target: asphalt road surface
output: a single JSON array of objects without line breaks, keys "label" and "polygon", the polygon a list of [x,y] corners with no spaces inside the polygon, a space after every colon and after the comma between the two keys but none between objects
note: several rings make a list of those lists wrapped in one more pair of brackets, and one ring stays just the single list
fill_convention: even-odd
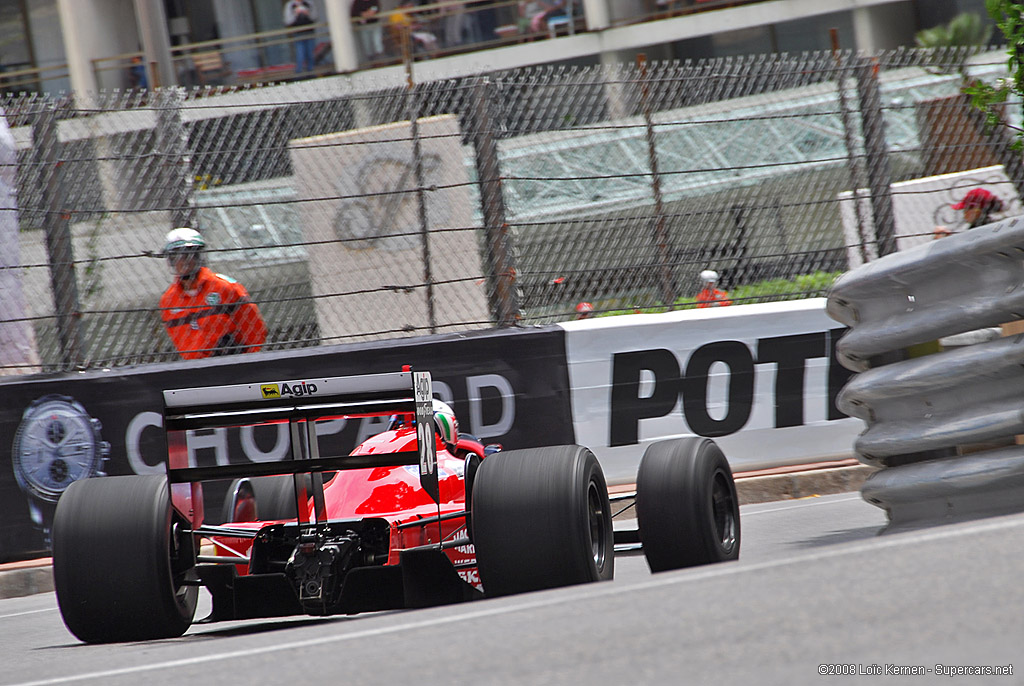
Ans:
[{"label": "asphalt road surface", "polygon": [[[1024,516],[1003,517],[882,535],[884,515],[852,494],[742,507],[743,544],[740,562],[652,575],[639,554],[617,556],[615,581],[432,609],[339,617],[196,624],[182,639],[101,646],[82,645],[63,628],[53,593],[0,601],[0,685],[55,684],[319,684],[577,684],[806,684],[895,679],[891,672],[921,669],[923,676],[899,677],[895,683],[1019,683],[1024,672]],[[1012,668],[1013,676],[945,676],[945,668]]]}]

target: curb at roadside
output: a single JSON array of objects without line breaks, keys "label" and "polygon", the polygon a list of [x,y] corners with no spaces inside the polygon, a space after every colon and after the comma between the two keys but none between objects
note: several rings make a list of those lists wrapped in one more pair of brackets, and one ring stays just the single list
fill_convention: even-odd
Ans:
[{"label": "curb at roadside", "polygon": [[0,599],[20,597],[53,591],[52,567],[50,557],[41,559],[9,563],[0,565]]},{"label": "curb at roadside", "polygon": [[855,491],[859,491],[865,480],[877,469],[851,460],[851,464],[844,464],[840,466],[824,466],[814,469],[773,473],[765,473],[737,474],[735,479],[739,500],[741,505],[796,499]]},{"label": "curb at roadside", "polygon": [[[796,499],[854,491],[858,491],[866,479],[875,469],[849,460],[838,462],[735,474],[735,478],[740,505]],[[0,599],[20,597],[53,591],[51,558],[0,564]],[[612,491],[619,490],[613,486]]]}]

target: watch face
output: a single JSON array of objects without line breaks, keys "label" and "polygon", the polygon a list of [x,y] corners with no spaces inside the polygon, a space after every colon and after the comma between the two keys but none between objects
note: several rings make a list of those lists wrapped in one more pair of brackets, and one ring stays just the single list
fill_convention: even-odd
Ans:
[{"label": "watch face", "polygon": [[23,490],[44,500],[55,502],[63,491],[74,481],[92,476],[98,469],[102,456],[98,421],[90,418],[79,404],[68,398],[48,396],[37,401],[27,410],[15,437],[12,454],[16,479]]}]

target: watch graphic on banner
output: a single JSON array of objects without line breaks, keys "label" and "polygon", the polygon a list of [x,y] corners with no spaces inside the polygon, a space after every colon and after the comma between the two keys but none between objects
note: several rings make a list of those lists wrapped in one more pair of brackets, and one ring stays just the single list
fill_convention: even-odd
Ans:
[{"label": "watch graphic on banner", "polygon": [[25,411],[13,441],[12,460],[16,479],[19,486],[27,496],[30,516],[35,525],[42,530],[48,548],[50,544],[50,531],[57,500],[73,481],[96,476],[104,476],[103,465],[110,452],[110,444],[100,439],[101,422],[90,417],[82,405],[72,397],[52,394],[36,399]]}]

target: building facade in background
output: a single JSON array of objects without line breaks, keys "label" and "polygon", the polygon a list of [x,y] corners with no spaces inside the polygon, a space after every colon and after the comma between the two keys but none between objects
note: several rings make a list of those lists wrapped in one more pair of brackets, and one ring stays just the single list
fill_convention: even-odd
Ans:
[{"label": "building facade in background", "polygon": [[[525,33],[519,0],[495,0],[488,2],[438,2],[423,18],[423,28],[436,36],[431,65],[454,76],[487,69],[505,69],[538,64],[587,64],[633,61],[641,51],[654,61],[829,49],[831,28],[837,29],[842,48],[871,51],[912,45],[915,31],[947,22],[962,11],[985,15],[984,0],[772,0],[741,3],[640,0],[575,0],[571,33],[562,23],[540,33]],[[281,0],[0,0],[0,88],[3,92],[82,93],[144,85],[231,86],[293,78],[293,38],[284,30]],[[350,0],[314,0],[321,21],[317,29],[317,70],[322,75],[392,66],[401,55],[387,16],[377,25],[354,22],[349,15]],[[385,54],[362,55],[360,32],[383,30]],[[381,13],[393,10],[399,0],[380,0]]]}]

